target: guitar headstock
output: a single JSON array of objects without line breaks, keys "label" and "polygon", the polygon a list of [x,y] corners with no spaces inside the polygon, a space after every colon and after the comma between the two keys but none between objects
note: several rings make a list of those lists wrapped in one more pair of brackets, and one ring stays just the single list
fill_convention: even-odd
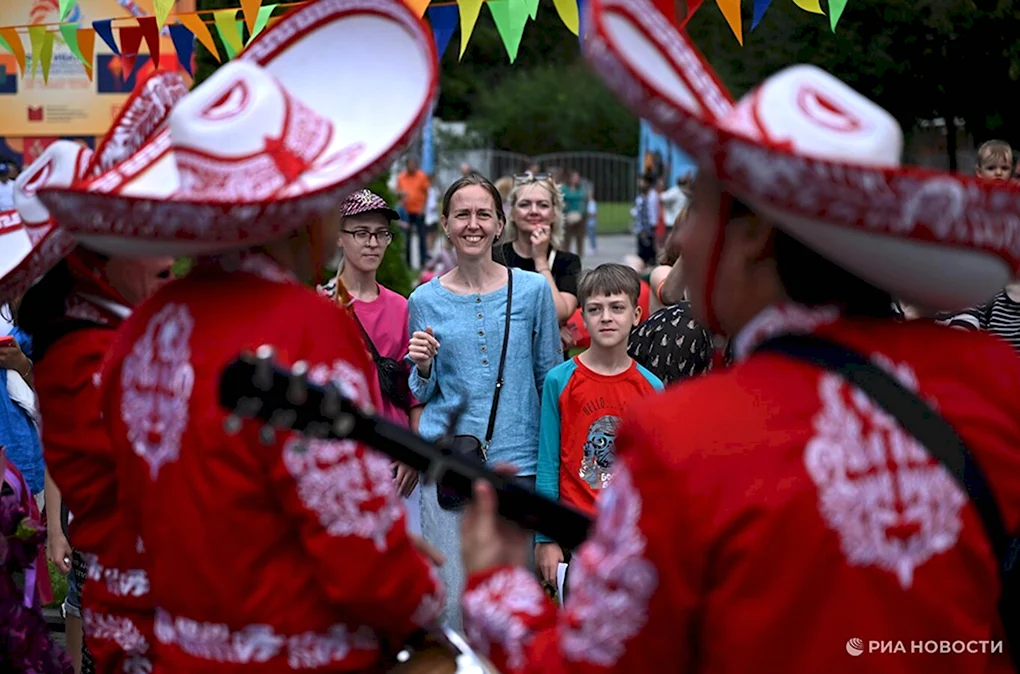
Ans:
[{"label": "guitar headstock", "polygon": [[352,402],[345,399],[334,384],[319,385],[309,381],[309,364],[300,360],[288,368],[279,365],[272,346],[262,345],[253,353],[243,353],[223,371],[220,380],[220,405],[231,411],[225,423],[225,430],[233,435],[241,431],[244,419],[261,420],[264,424],[260,431],[260,439],[267,444],[274,442],[276,430],[294,430],[312,438],[347,437],[355,427],[357,410]]}]

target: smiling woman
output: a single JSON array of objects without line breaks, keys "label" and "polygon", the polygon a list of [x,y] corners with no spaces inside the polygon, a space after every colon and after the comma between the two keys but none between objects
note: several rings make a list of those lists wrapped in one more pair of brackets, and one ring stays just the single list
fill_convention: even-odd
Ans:
[{"label": "smiling woman", "polygon": [[[448,433],[486,439],[491,428],[491,440],[483,443],[487,462],[514,464],[519,475],[533,484],[537,461],[540,394],[547,372],[562,360],[558,328],[552,294],[542,275],[517,269],[510,270],[492,259],[492,246],[506,225],[500,195],[491,182],[474,172],[453,183],[443,199],[441,224],[455,251],[458,265],[446,274],[418,287],[409,299],[410,331],[409,359],[416,365],[409,380],[412,392],[424,406],[418,433],[432,441]],[[422,533],[447,559],[439,571],[447,587],[445,620],[452,629],[460,628],[459,600],[465,585],[460,556],[460,512],[442,509],[435,484],[422,486]],[[493,400],[505,343],[505,361],[499,405]],[[456,416],[455,428],[449,427]]]}]

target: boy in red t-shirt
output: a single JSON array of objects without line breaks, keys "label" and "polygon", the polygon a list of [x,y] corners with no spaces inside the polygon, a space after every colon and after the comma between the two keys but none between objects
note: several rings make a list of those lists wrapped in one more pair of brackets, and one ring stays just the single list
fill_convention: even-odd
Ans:
[{"label": "boy in red t-shirt", "polygon": [[[632,268],[618,264],[603,264],[583,276],[578,287],[578,298],[585,326],[592,339],[588,350],[556,367],[547,374],[543,390],[536,486],[539,493],[593,514],[596,497],[611,479],[617,427],[627,408],[641,398],[664,387],[660,380],[630,358],[627,352],[629,334],[641,318],[642,310],[639,305],[640,279]],[[571,552],[562,550],[558,544],[538,535],[536,539],[536,563],[544,581],[555,587],[558,566]]]}]

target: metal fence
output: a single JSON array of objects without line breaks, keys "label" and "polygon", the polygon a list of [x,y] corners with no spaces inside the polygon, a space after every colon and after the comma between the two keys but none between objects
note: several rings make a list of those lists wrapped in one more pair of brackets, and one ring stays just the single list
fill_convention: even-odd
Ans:
[{"label": "metal fence", "polygon": [[595,199],[600,202],[632,202],[636,194],[638,171],[637,158],[621,155],[596,152],[565,152],[531,156],[504,151],[488,149],[445,151],[438,158],[436,169],[436,183],[444,188],[459,177],[461,165],[466,164],[494,181],[503,176],[511,176],[526,170],[531,164],[537,164],[542,172],[560,171],[564,181],[571,171],[578,171],[585,182],[593,188]]}]

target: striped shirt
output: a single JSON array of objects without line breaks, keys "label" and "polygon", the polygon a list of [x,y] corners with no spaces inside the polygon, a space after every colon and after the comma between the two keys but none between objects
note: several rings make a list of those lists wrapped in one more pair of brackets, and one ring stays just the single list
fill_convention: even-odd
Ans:
[{"label": "striped shirt", "polygon": [[1005,340],[1020,354],[1020,302],[1012,300],[1006,292],[1002,291],[986,304],[961,312],[946,319],[941,322],[947,325],[967,330],[984,330],[992,333]]}]

